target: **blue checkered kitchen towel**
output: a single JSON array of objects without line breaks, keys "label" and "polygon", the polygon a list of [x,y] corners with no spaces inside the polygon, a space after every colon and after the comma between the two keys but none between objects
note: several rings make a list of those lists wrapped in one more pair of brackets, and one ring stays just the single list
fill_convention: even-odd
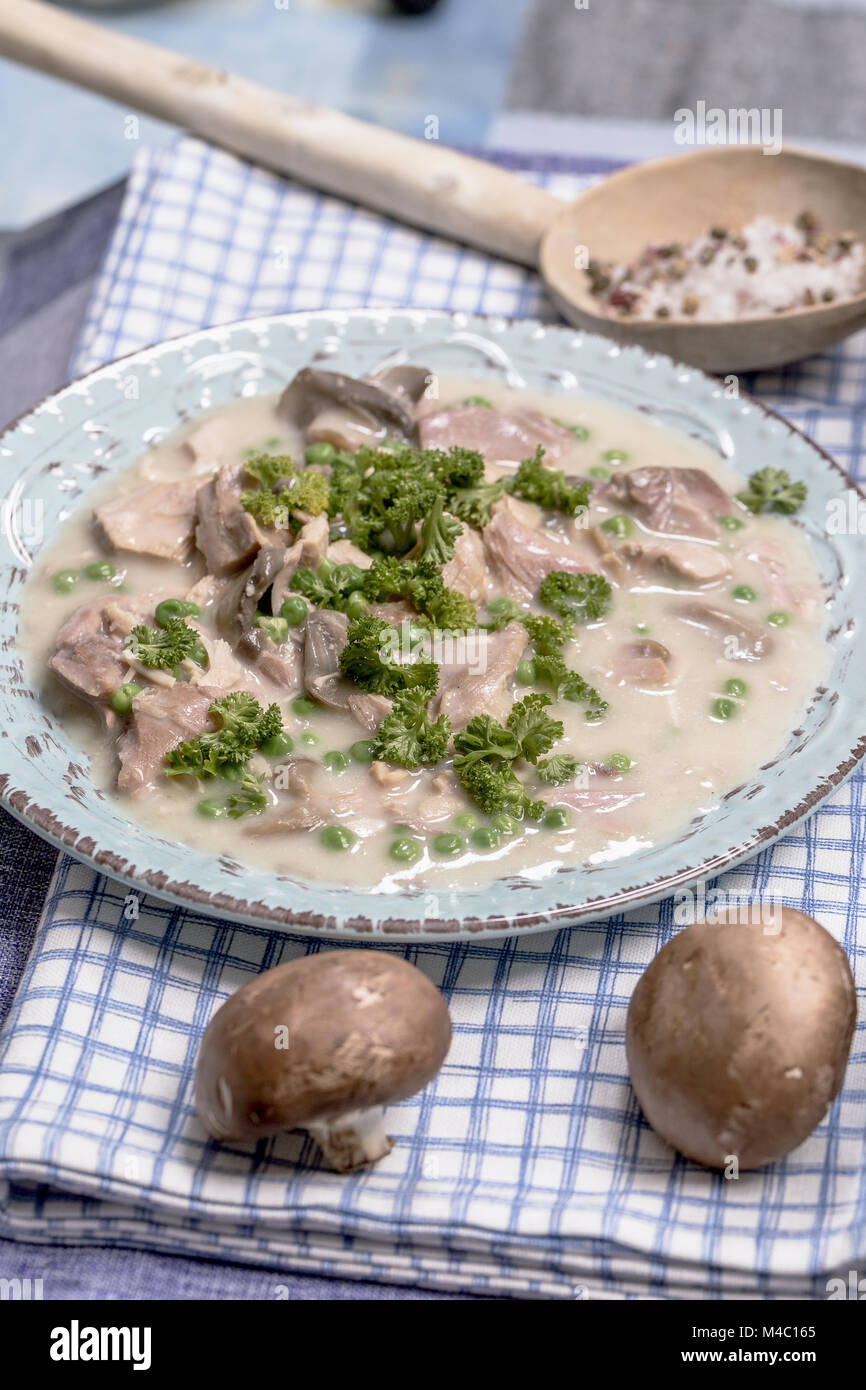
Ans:
[{"label": "blue checkered kitchen towel", "polygon": [[[61,857],[33,951],[0,1050],[0,1233],[36,1241],[131,1245],[245,1261],[280,1268],[539,1297],[668,1296],[824,1296],[830,1272],[866,1269],[866,1025],[857,1034],[842,1096],[821,1129],[784,1162],[731,1183],[678,1159],[644,1124],[628,1084],[624,1046],[625,1007],[640,973],[674,929],[670,902],[579,929],[502,942],[397,947],[443,990],[455,1024],[455,1044],[438,1078],[424,1093],[388,1111],[395,1149],[371,1170],[343,1178],[319,1170],[315,1145],[297,1133],[252,1148],[211,1146],[190,1110],[194,1060],[201,1031],[221,1000],[262,969],[328,945],[203,917],[134,894]],[[158,339],[203,325],[279,310],[405,304],[555,317],[533,276],[289,185],[188,138],[171,150],[140,155],[74,364],[80,370]],[[720,880],[728,892],[776,899],[815,914],[845,946],[863,988],[866,936],[858,933],[863,849],[862,778],[858,775],[812,818],[774,848]],[[863,435],[866,348],[862,335],[841,351],[754,383],[856,472]],[[580,176],[561,171],[539,177],[566,196],[581,186]]]}]

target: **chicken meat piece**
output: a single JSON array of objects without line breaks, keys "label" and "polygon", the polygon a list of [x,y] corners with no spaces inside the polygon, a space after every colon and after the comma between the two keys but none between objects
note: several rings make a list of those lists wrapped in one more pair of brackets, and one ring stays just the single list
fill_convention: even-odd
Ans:
[{"label": "chicken meat piece", "polygon": [[418,427],[421,447],[446,450],[457,446],[475,450],[487,459],[519,462],[534,455],[540,445],[549,460],[557,460],[575,445],[572,432],[537,411],[516,409],[507,413],[484,406],[474,405],[458,406],[421,417]]},{"label": "chicken meat piece", "polygon": [[193,549],[196,519],[196,495],[199,487],[193,480],[155,483],[131,494],[126,494],[95,508],[93,513],[96,530],[103,543],[118,551],[135,553],[181,562],[187,558]]}]

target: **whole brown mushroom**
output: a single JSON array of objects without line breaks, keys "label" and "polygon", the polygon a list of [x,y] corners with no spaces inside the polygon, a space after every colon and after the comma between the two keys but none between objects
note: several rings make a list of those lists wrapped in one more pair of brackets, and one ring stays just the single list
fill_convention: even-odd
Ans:
[{"label": "whole brown mushroom", "polygon": [[821,1121],[841,1085],[855,1025],[856,994],[848,959],[831,935],[812,918],[794,909],[777,909],[774,924],[739,922],[735,910],[718,925],[704,922],[688,926],[658,953],[639,980],[629,1005],[626,1040],[628,1064],[634,1090],[649,1123],[660,1136],[686,1156],[710,1167],[725,1168],[736,1158],[738,1170],[756,1168],[782,1157],[804,1140]]},{"label": "whole brown mushroom", "polygon": [[384,1129],[384,1106],[420,1091],[439,1070],[451,1043],[451,1021],[441,994],[420,970],[400,957],[371,950],[342,950],[309,955],[271,969],[242,987],[221,1006],[205,1030],[197,1059],[195,1104],[198,1115],[211,1137],[221,1141],[253,1140],[302,1127],[320,1144],[328,1165],[341,1172],[383,1157],[393,1146]]}]

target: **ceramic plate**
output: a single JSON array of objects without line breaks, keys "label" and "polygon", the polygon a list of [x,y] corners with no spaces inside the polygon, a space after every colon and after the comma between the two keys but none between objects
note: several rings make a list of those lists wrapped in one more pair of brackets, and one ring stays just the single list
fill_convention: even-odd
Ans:
[{"label": "ceramic plate", "polygon": [[[839,467],[799,432],[752,400],[730,397],[719,382],[690,367],[564,327],[435,313],[384,310],[278,316],[200,332],[152,347],[95,371],[48,398],[0,437],[1,474],[9,481],[0,551],[4,663],[0,680],[0,791],[5,806],[42,836],[130,886],[211,914],[312,934],[359,939],[448,939],[504,936],[572,924],[652,901],[752,856],[806,815],[851,773],[866,749],[862,693],[866,686],[866,649],[856,603],[866,584],[866,552],[857,535],[826,535],[827,506],[838,498],[856,514],[860,494]],[[588,395],[645,413],[704,442],[743,474],[769,464],[808,481],[809,500],[797,520],[811,535],[828,589],[827,628],[833,651],[833,668],[784,750],[759,769],[753,781],[727,794],[717,811],[690,824],[677,838],[618,861],[591,866],[565,866],[544,881],[507,877],[481,889],[381,893],[278,875],[173,843],[127,819],[121,806],[94,788],[80,752],[46,711],[28,682],[16,646],[19,598],[30,568],[61,522],[107,474],[124,469],[147,447],[207,407],[282,388],[301,366],[315,362],[359,376],[389,359],[505,380],[509,385]]]}]

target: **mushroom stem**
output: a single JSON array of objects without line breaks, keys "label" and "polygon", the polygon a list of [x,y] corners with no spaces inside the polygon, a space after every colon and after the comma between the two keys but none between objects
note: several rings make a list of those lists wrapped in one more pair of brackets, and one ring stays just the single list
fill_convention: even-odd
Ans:
[{"label": "mushroom stem", "polygon": [[378,1106],[367,1109],[347,1112],[329,1121],[309,1123],[304,1127],[320,1146],[328,1166],[338,1172],[346,1172],[353,1168],[374,1162],[389,1153],[394,1143],[387,1135],[384,1128],[384,1106]]}]

